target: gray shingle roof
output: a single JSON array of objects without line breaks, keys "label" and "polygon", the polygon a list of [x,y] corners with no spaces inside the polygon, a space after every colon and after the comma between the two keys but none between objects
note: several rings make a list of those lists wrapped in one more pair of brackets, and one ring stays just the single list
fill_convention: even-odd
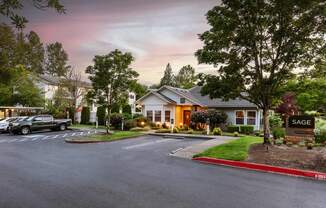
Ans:
[{"label": "gray shingle roof", "polygon": [[191,88],[189,91],[190,94],[198,99],[204,105],[208,107],[215,108],[256,108],[258,107],[254,104],[246,100],[238,98],[236,99],[231,99],[227,101],[224,101],[221,99],[220,98],[210,99],[208,95],[204,96],[200,94],[201,87],[199,86],[198,86]]}]

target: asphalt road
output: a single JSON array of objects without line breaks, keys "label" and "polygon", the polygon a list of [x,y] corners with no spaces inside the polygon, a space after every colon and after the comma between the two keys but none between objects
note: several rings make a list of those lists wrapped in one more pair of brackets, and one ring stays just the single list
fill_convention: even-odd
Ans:
[{"label": "asphalt road", "polygon": [[[13,207],[32,208],[62,208],[95,208],[99,207],[108,208],[122,207],[157,208],[174,208],[178,207],[193,208],[257,208],[292,208],[296,207],[309,208],[326,208],[326,182],[284,176],[203,164],[184,159],[172,157],[168,155],[170,151],[196,143],[201,140],[188,140],[166,139],[148,136],[108,143],[86,144],[67,144],[62,137],[52,139],[24,142],[4,142],[0,144],[0,207],[9,208]],[[0,139],[7,139],[7,135],[0,135]]]}]

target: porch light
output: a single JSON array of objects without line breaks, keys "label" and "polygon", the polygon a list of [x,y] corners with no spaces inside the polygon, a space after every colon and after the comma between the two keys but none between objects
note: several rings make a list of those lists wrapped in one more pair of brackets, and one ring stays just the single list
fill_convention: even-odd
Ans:
[{"label": "porch light", "polygon": [[156,122],[156,125],[159,126],[161,125],[161,122]]},{"label": "porch light", "polygon": [[145,122],[143,121],[140,123],[142,127],[143,125],[144,127]]},{"label": "porch light", "polygon": [[181,122],[178,124],[181,126],[183,126],[183,123]]}]

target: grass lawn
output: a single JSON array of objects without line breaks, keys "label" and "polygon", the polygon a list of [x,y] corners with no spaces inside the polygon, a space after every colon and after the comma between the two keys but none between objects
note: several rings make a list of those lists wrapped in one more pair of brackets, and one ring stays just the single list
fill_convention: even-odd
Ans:
[{"label": "grass lawn", "polygon": [[88,137],[84,138],[94,141],[112,141],[124,139],[129,138],[140,136],[145,134],[143,132],[129,131],[116,131],[111,135],[95,135]]},{"label": "grass lawn", "polygon": [[195,157],[211,157],[215,158],[231,160],[242,161],[246,159],[248,155],[248,151],[251,144],[259,143],[263,143],[263,138],[259,137],[251,136],[245,136],[235,140],[231,141],[227,143],[223,144],[210,148],[205,151],[194,156]]}]

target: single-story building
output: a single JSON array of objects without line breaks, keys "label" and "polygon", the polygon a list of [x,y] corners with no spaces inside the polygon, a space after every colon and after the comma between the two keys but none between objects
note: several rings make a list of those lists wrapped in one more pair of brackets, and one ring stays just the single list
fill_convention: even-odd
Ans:
[{"label": "single-story building", "polygon": [[137,104],[141,105],[143,115],[153,122],[159,124],[173,124],[179,127],[190,124],[191,120],[191,112],[201,110],[214,109],[225,112],[228,116],[227,121],[227,125],[253,125],[255,130],[258,130],[262,128],[262,111],[254,104],[242,99],[237,99],[225,101],[221,99],[210,99],[209,96],[202,96],[200,92],[201,88],[200,86],[196,86],[190,89],[184,89],[167,86],[163,86],[160,88],[155,90],[151,90],[137,101]]}]

